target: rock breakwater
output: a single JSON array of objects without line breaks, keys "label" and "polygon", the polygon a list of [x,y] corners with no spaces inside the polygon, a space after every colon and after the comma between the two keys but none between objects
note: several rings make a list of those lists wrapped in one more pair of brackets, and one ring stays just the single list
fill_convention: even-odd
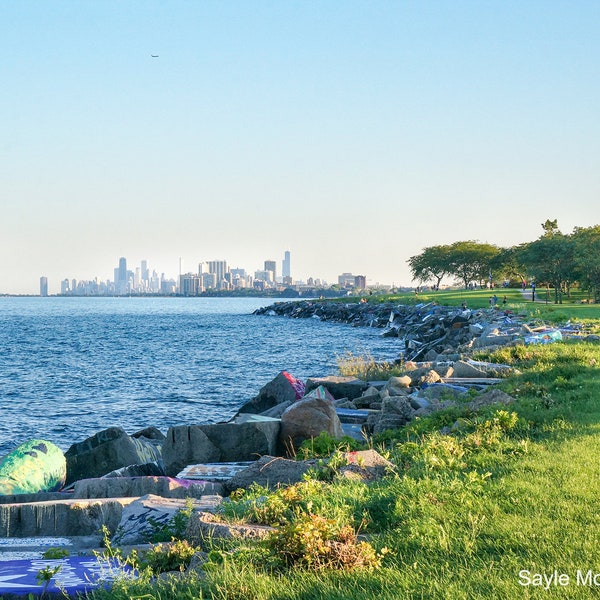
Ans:
[{"label": "rock breakwater", "polygon": [[290,318],[314,318],[324,321],[343,323],[354,326],[376,327],[382,329],[382,335],[402,339],[399,349],[400,358],[407,360],[432,360],[440,354],[458,353],[469,350],[475,346],[504,345],[521,337],[529,331],[523,329],[523,319],[509,312],[491,309],[471,310],[463,307],[459,308],[438,305],[434,302],[414,305],[402,305],[394,303],[372,303],[368,302],[350,303],[306,300],[308,301],[282,302],[256,310],[254,315],[283,316]]}]

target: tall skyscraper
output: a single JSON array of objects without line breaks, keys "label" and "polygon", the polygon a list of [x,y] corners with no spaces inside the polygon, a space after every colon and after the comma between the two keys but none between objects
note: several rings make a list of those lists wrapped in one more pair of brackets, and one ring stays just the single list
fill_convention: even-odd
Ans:
[{"label": "tall skyscraper", "polygon": [[43,276],[41,277],[40,278],[40,296],[43,297],[47,297],[48,295],[48,281],[47,277]]},{"label": "tall skyscraper", "polygon": [[282,263],[282,277],[284,278],[284,282],[286,282],[286,278],[291,280],[291,256],[290,251],[285,251],[284,256]]},{"label": "tall skyscraper", "polygon": [[141,263],[141,276],[142,282],[144,282],[146,288],[148,286],[149,278],[149,271],[147,265],[147,260],[142,260]]},{"label": "tall skyscraper", "polygon": [[119,260],[119,265],[117,269],[115,269],[115,291],[117,295],[123,295],[128,293],[128,281],[127,262],[125,257],[121,257]]},{"label": "tall skyscraper", "polygon": [[276,276],[276,261],[270,260],[265,260],[264,263],[264,270],[272,272],[272,276],[271,280],[275,282]]},{"label": "tall skyscraper", "polygon": [[221,289],[225,283],[225,274],[228,270],[226,261],[209,261],[207,262],[209,273],[214,274],[216,278],[216,289]]}]

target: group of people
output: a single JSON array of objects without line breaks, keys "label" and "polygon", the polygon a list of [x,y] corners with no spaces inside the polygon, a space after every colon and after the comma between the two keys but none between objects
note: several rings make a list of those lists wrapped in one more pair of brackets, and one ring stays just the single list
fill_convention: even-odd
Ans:
[{"label": "group of people", "polygon": [[[496,294],[494,294],[491,298],[490,296],[489,303],[491,308],[495,308],[498,304],[498,300],[499,300]],[[506,307],[507,301],[507,296],[504,296],[502,302],[503,307]]]}]

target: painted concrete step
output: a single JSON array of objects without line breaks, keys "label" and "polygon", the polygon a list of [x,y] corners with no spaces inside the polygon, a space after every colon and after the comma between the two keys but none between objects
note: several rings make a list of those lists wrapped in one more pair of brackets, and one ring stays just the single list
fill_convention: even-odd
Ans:
[{"label": "painted concrete step", "polygon": [[[63,559],[48,560],[42,559],[25,559],[0,562],[0,598],[7,600],[13,598],[27,598],[31,593],[34,597],[55,598],[77,598],[82,594],[100,586],[107,585],[118,576],[128,576],[135,577],[135,573],[127,566],[118,565],[115,561],[111,561],[93,556],[71,556]],[[56,570],[47,588],[38,582],[38,574],[45,569]]]}]

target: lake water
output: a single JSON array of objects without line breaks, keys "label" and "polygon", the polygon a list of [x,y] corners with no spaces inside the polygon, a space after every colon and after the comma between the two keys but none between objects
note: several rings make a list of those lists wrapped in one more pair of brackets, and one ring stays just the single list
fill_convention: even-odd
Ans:
[{"label": "lake water", "polygon": [[173,425],[226,421],[282,369],[300,378],[337,373],[336,358],[348,351],[355,353],[367,352],[379,359],[395,359],[398,354],[398,339],[380,337],[381,330],[326,323],[313,319],[295,319],[252,315],[253,310],[272,302],[266,299],[180,298],[0,298],[0,457],[32,437],[50,440],[65,450],[74,443],[110,426],[122,426],[129,434],[151,425],[165,431]]}]

